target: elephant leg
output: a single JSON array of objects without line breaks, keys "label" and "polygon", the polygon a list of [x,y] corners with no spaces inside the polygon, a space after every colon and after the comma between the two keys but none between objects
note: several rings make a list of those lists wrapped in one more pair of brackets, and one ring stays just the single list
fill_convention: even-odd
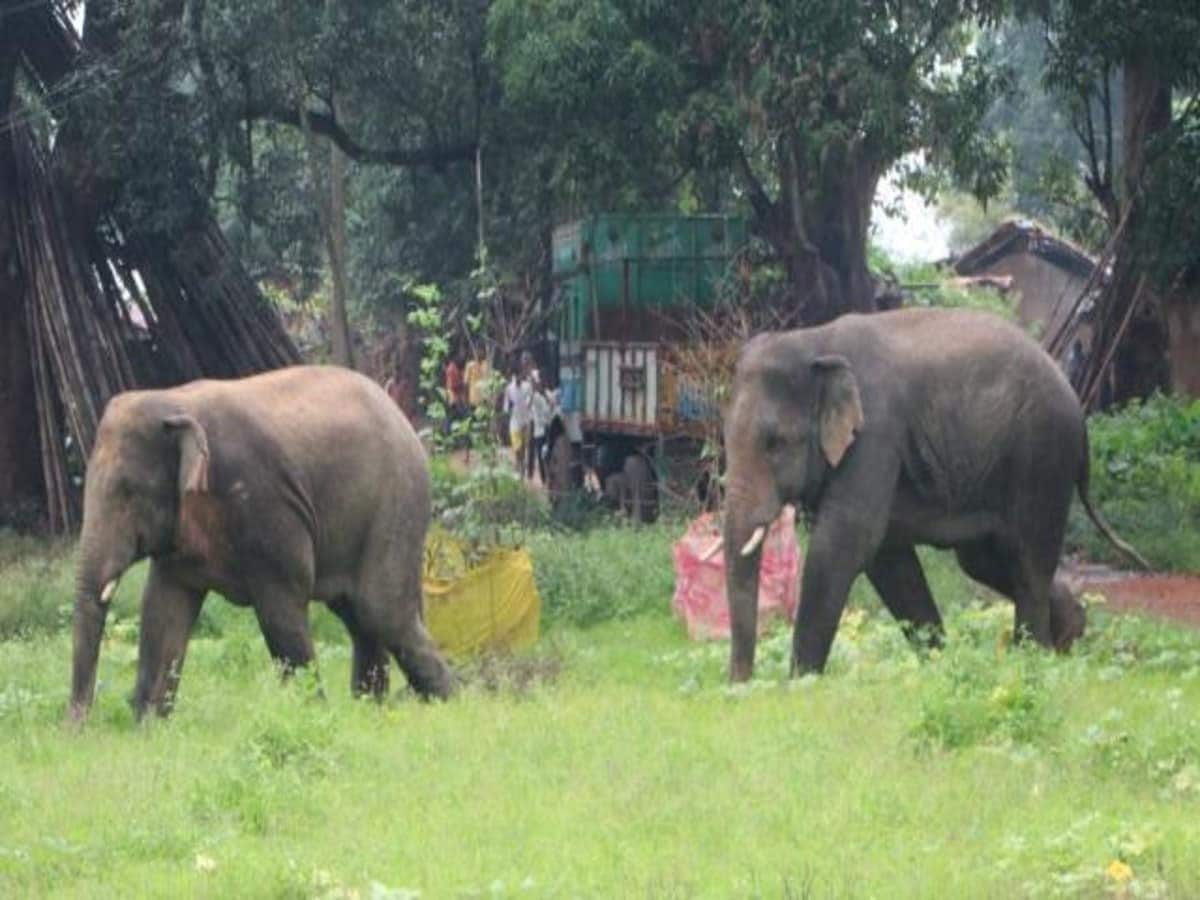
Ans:
[{"label": "elephant leg", "polygon": [[382,569],[380,577],[375,578],[372,589],[364,593],[356,613],[364,631],[391,652],[412,688],[423,698],[445,698],[452,694],[455,686],[453,674],[423,624],[421,582],[416,566],[409,566],[418,574],[405,576],[396,575],[396,565]]},{"label": "elephant leg", "polygon": [[1053,570],[1046,574],[1044,567],[1024,554],[1007,549],[997,538],[988,538],[958,548],[956,552],[960,565],[972,579],[1012,599],[1015,609],[1015,638],[1019,641],[1027,636],[1046,646],[1054,646],[1051,611],[1055,601],[1054,595]]},{"label": "elephant leg", "polygon": [[424,699],[445,699],[454,692],[454,677],[438,649],[419,618],[415,617],[385,637],[386,642],[413,689]]},{"label": "elephant leg", "polygon": [[885,605],[900,624],[905,635],[914,646],[928,649],[941,646],[944,634],[943,624],[914,548],[906,547],[881,549],[867,567],[866,574]]},{"label": "elephant leg", "polygon": [[278,588],[269,588],[256,593],[254,607],[258,622],[271,656],[280,666],[285,678],[291,675],[295,669],[306,666],[314,659],[314,650],[311,638],[306,604],[297,598],[293,592]]},{"label": "elephant leg", "polygon": [[353,648],[353,660],[351,676],[351,690],[354,697],[370,694],[377,700],[384,700],[389,692],[388,651],[381,643],[366,633],[359,623],[352,607],[347,601],[329,607],[341,619],[351,637]]},{"label": "elephant leg", "polygon": [[151,706],[161,716],[167,716],[172,709],[191,631],[198,617],[206,592],[187,589],[177,584],[164,570],[161,563],[152,561],[143,594],[139,641],[138,675],[133,702],[137,717],[141,719]]},{"label": "elephant leg", "polygon": [[1046,647],[1052,647],[1051,612],[1053,601],[1053,570],[1047,574],[1028,562],[1022,564],[1017,578],[1014,601],[1015,607],[1015,619],[1014,640],[1019,641],[1029,638]]},{"label": "elephant leg", "polygon": [[1086,629],[1086,611],[1083,605],[1076,599],[1067,585],[1056,577],[1052,583],[1052,604],[1050,610],[1050,620],[1051,634],[1055,649],[1061,652],[1069,650],[1074,641],[1083,635]]},{"label": "elephant leg", "polygon": [[822,510],[811,536],[801,584],[801,598],[794,629],[792,675],[823,671],[854,579],[874,556],[882,539],[886,516],[871,520],[861,516],[831,515]]},{"label": "elephant leg", "polygon": [[1064,585],[1056,584],[1055,577],[1060,560],[1069,511],[1078,475],[1073,455],[1048,455],[1046,464],[1032,467],[1028,474],[1027,490],[1018,493],[1014,513],[1015,526],[1011,538],[1018,564],[1015,573],[1016,637],[1029,636],[1044,646],[1065,649],[1083,629],[1082,607],[1077,607]]},{"label": "elephant leg", "polygon": [[821,501],[811,535],[801,583],[801,598],[794,629],[792,673],[820,672],[824,669],[853,581],[877,555],[886,535],[899,471],[899,458],[886,446],[863,445],[856,448],[844,464],[848,468],[832,479]]},{"label": "elephant leg", "polygon": [[979,583],[1009,598],[1014,600],[1017,564],[1015,559],[1011,554],[1003,553],[994,539],[989,538],[970,543],[957,548],[956,553],[960,566],[967,575]]}]

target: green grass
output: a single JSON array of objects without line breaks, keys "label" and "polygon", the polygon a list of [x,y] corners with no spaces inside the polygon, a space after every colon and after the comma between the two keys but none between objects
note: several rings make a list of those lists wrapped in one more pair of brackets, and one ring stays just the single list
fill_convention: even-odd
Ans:
[{"label": "green grass", "polygon": [[[1091,497],[1112,526],[1158,568],[1200,572],[1200,400],[1189,401],[1157,395],[1144,402],[1133,401],[1123,408],[1089,418]],[[1066,540],[1069,546],[1081,548],[1088,557],[1127,566],[1129,562],[1098,533],[1075,503]]]},{"label": "green grass", "polygon": [[[1131,896],[1198,896],[1200,886],[1200,634],[1095,610],[1084,642],[1067,658],[1008,646],[1011,607],[987,602],[941,554],[925,556],[951,632],[946,651],[924,662],[910,652],[868,588],[859,583],[825,678],[786,680],[789,634],[775,631],[760,644],[758,680],[733,690],[724,683],[726,645],[689,643],[669,614],[671,525],[646,530],[616,529],[533,540],[539,583],[552,623],[531,655],[472,669],[464,692],[447,704],[421,704],[401,690],[383,708],[348,697],[349,652],[338,624],[315,608],[322,701],[310,676],[280,685],[250,614],[211,599],[189,655],[176,714],[169,720],[135,726],[124,699],[134,684],[138,572],[125,579],[102,655],[97,707],[82,734],[63,727],[70,655],[68,632],[52,624],[0,642],[0,896],[529,897],[947,897],[1104,896],[1118,886],[1104,871],[1117,860],[1132,869]],[[35,563],[27,549],[0,570],[0,614],[68,602],[68,558]]]}]

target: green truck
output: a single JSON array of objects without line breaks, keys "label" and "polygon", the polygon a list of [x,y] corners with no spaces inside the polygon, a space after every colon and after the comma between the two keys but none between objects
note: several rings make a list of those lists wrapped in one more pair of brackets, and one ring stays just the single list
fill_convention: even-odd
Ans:
[{"label": "green truck", "polygon": [[554,324],[560,412],[548,435],[550,458],[548,477],[552,494],[590,484],[621,503],[627,512],[647,522],[657,515],[657,484],[663,472],[668,443],[681,442],[695,453],[704,422],[718,413],[693,392],[672,366],[672,348],[687,339],[687,323],[697,308],[712,307],[736,254],[748,240],[745,219],[729,215],[600,214],[557,227],[552,238],[552,269],[561,312]]}]

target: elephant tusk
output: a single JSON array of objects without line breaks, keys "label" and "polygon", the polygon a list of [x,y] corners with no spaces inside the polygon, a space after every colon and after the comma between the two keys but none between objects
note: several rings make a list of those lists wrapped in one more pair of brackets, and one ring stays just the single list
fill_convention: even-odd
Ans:
[{"label": "elephant tusk", "polygon": [[106,584],[103,589],[100,596],[100,602],[106,604],[111,600],[119,585],[119,579],[113,579]]},{"label": "elephant tusk", "polygon": [[755,530],[749,540],[742,547],[740,553],[743,557],[749,556],[757,550],[762,542],[766,534],[766,526],[760,525]]}]

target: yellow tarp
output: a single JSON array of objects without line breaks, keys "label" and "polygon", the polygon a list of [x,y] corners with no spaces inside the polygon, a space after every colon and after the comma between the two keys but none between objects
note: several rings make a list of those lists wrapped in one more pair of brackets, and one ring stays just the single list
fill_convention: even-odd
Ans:
[{"label": "yellow tarp", "polygon": [[452,536],[434,531],[427,542],[425,575],[423,579],[426,627],[440,647],[448,656],[462,658],[487,650],[518,649],[532,645],[538,639],[540,608],[531,559],[524,549],[497,551],[476,566],[468,568],[461,545]]}]

